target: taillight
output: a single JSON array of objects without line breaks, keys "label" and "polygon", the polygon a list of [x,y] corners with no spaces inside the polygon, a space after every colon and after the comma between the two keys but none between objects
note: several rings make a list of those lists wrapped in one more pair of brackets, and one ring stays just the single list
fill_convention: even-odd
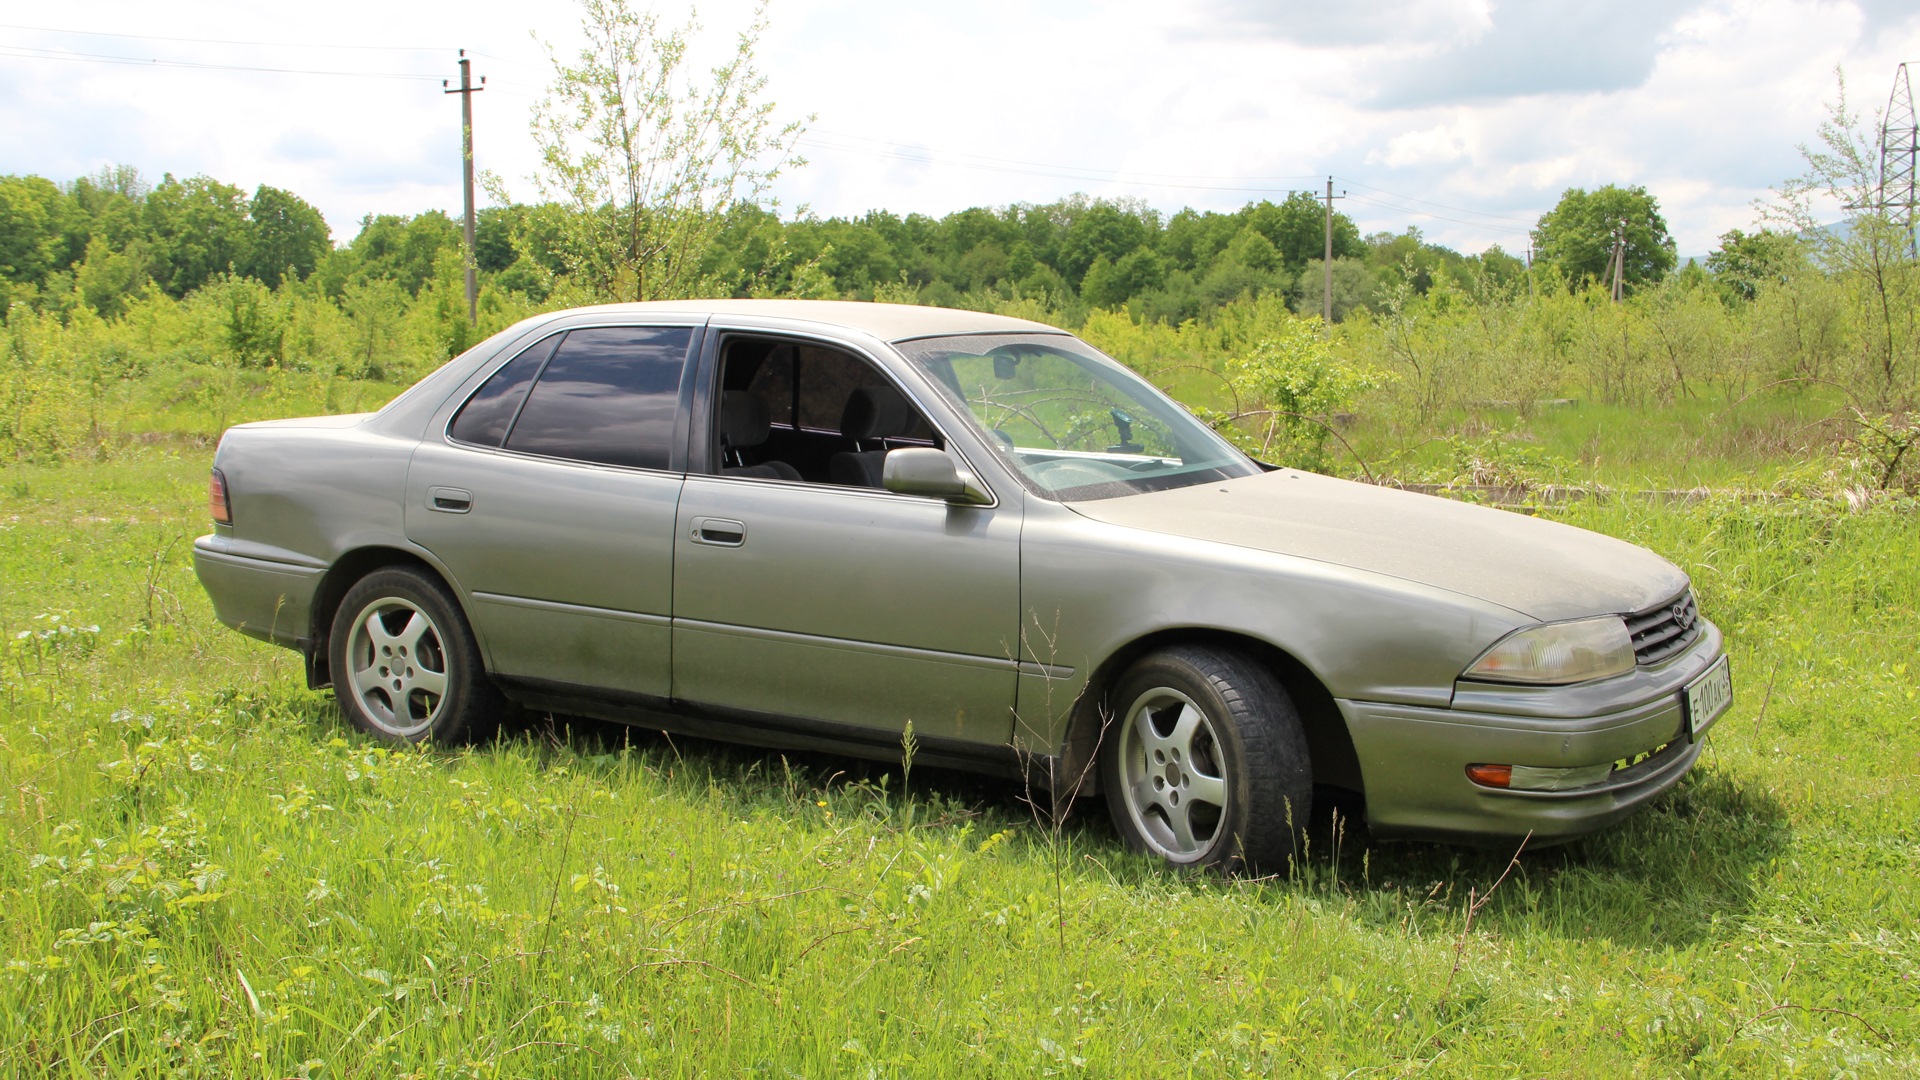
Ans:
[{"label": "taillight", "polygon": [[214,521],[219,524],[232,526],[232,515],[226,479],[219,468],[213,468],[210,473],[209,492],[209,510]]}]

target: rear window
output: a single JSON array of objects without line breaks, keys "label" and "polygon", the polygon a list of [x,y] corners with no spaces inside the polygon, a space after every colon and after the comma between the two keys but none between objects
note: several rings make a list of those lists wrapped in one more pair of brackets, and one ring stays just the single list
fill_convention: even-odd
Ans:
[{"label": "rear window", "polygon": [[504,439],[515,414],[543,364],[558,342],[560,334],[537,343],[495,372],[466,403],[454,419],[449,429],[449,436],[458,441],[497,448]]},{"label": "rear window", "polygon": [[669,467],[679,407],[679,392],[692,332],[688,327],[651,328],[622,327],[570,330],[532,389],[504,444],[508,450],[614,465],[662,469]]}]

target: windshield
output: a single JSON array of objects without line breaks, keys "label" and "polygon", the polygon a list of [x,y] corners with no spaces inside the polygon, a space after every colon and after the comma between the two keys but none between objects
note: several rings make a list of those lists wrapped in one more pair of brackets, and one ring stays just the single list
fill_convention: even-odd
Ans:
[{"label": "windshield", "polygon": [[1068,334],[994,334],[929,338],[896,343],[896,348],[931,377],[972,420],[1004,461],[1037,493],[1063,501],[1093,500],[1194,485],[1259,473],[1260,468],[1192,415],[1130,371]]}]

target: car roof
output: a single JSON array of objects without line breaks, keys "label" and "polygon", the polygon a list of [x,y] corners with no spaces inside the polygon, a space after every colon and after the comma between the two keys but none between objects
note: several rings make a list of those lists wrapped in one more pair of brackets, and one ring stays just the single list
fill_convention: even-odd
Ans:
[{"label": "car roof", "polygon": [[729,314],[837,326],[857,330],[889,342],[921,337],[977,333],[1064,333],[1061,329],[1033,321],[969,310],[858,301],[771,299],[710,299],[663,301],[605,305],[565,312],[572,315],[583,311],[641,315],[652,313],[703,314]]}]

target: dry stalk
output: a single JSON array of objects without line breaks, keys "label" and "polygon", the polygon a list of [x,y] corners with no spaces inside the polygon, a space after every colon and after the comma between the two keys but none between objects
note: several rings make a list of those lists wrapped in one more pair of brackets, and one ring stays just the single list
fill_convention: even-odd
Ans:
[{"label": "dry stalk", "polygon": [[1837,1015],[1847,1017],[1859,1023],[1884,1044],[1892,1045],[1892,1040],[1889,1035],[1858,1014],[1847,1010],[1828,1007],[1805,1006],[1795,1003],[1788,1002],[1775,1005],[1749,1018],[1734,1028],[1731,1038],[1737,1038],[1745,1028],[1767,1017],[1789,1011]]},{"label": "dry stalk", "polygon": [[1463,926],[1456,941],[1453,960],[1447,980],[1435,1006],[1436,1013],[1443,1008],[1449,997],[1452,986],[1463,963],[1464,952],[1477,913],[1488,904],[1496,891],[1512,872],[1532,835],[1531,829],[1522,840],[1501,874],[1483,895],[1470,888],[1468,905]]}]

